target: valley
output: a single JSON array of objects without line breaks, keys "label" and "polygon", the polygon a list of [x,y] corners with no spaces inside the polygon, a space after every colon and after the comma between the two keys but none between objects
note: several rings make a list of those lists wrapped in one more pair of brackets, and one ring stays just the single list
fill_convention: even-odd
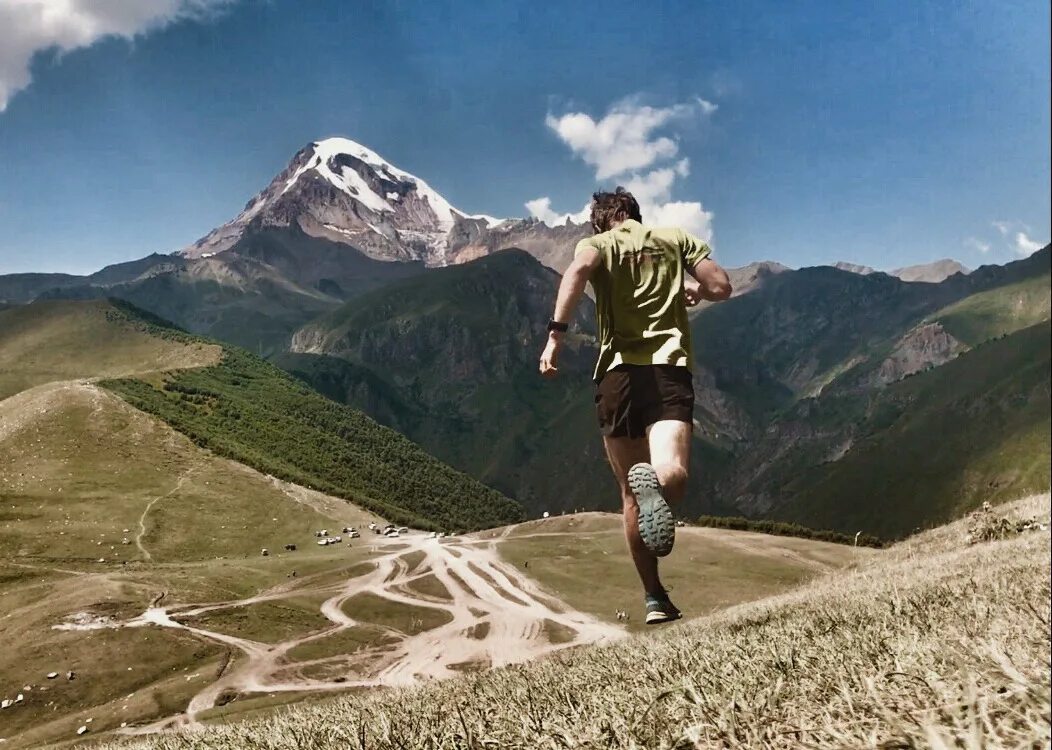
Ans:
[{"label": "valley", "polygon": [[[354,141],[336,138],[309,143],[232,219],[174,255],[154,254],[87,275],[23,274],[0,277],[0,302],[17,307],[31,301],[119,298],[194,333],[231,346],[212,369],[150,382],[116,373],[104,386],[175,425],[200,444],[269,473],[358,502],[399,522],[476,528],[551,512],[613,509],[616,497],[596,430],[590,379],[595,334],[590,300],[579,307],[557,381],[541,382],[533,373],[559,277],[584,226],[492,217],[461,212],[422,180]],[[736,292],[730,301],[693,309],[695,409],[691,488],[681,516],[726,515],[769,518],[897,538],[973,508],[987,489],[998,499],[1041,489],[1052,433],[1047,414],[1049,381],[1040,368],[1006,371],[996,402],[985,391],[989,357],[1048,359],[1039,337],[1022,331],[1049,320],[1049,247],[1018,261],[969,269],[949,259],[883,272],[849,263],[796,270],[768,260],[729,270]],[[389,434],[318,399],[317,393],[391,429],[461,474],[424,491],[412,471],[396,470],[406,490],[397,509],[388,502],[395,477],[378,469],[348,477],[341,466],[368,458],[339,444],[336,434]],[[911,482],[880,476],[893,464],[903,477],[920,476],[940,445],[917,428],[909,451],[895,451],[893,437],[912,421],[910,394],[934,393],[945,380],[942,367],[962,376],[954,401],[943,399],[916,424],[952,421],[951,409],[982,416],[963,421],[953,465],[967,480],[930,481],[932,503],[913,505]],[[280,432],[292,428],[310,449],[292,463],[279,455],[281,443],[257,405],[279,392]],[[490,500],[460,514],[434,516],[465,481]],[[1024,425],[1027,436],[1008,445],[1013,425]],[[292,415],[297,398],[312,404],[305,414]],[[285,382],[263,359],[296,377]],[[827,510],[846,504],[858,509],[846,515]],[[885,500],[904,510],[881,515]]]},{"label": "valley", "polygon": [[[432,459],[406,440],[350,409],[320,397],[252,355],[188,335],[122,302],[44,301],[0,311],[2,373],[10,393],[0,403],[0,638],[17,645],[0,655],[0,699],[23,699],[3,710],[0,734],[8,748],[72,742],[81,726],[88,739],[211,725],[325,695],[391,688],[527,661],[575,646],[618,640],[641,627],[639,594],[616,515],[583,513],[506,526],[470,512],[473,506],[519,513],[511,502]],[[668,579],[683,609],[699,615],[784,590],[877,553],[845,546],[730,531],[684,529]],[[393,540],[366,530],[394,518],[420,520],[417,530]],[[320,547],[314,532],[354,526],[363,536]],[[455,515],[435,491],[450,482],[459,500]],[[498,528],[439,539],[426,532],[428,525],[459,533],[482,526]],[[323,460],[337,444],[349,457]],[[633,613],[626,624],[615,617],[617,609]],[[704,569],[705,586],[691,584]]]}]

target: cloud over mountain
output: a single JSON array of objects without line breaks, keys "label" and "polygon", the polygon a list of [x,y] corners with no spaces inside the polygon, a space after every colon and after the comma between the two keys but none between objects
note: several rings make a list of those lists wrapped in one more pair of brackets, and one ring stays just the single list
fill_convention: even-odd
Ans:
[{"label": "cloud over mountain", "polygon": [[106,37],[115,36],[129,39],[163,27],[178,20],[207,18],[213,12],[237,0],[69,0],[3,0],[0,4],[0,112],[4,111],[11,98],[30,84],[32,77],[31,64],[36,54],[49,51],[64,52],[89,46]]},{"label": "cloud over mountain", "polygon": [[[712,240],[711,215],[698,201],[671,200],[675,180],[689,175],[690,165],[687,158],[678,159],[679,145],[675,138],[663,132],[672,126],[711,116],[718,106],[701,98],[665,107],[642,105],[635,97],[616,102],[598,121],[585,112],[572,112],[558,116],[548,113],[544,123],[570,148],[574,155],[595,169],[595,179],[601,182],[613,180],[632,192],[639,202],[646,222],[658,224],[677,224],[707,241]],[[541,197],[527,202],[526,206],[532,215],[550,224],[564,223],[567,218],[579,222],[587,219],[588,207],[574,213],[561,213],[553,209],[550,198]]]}]

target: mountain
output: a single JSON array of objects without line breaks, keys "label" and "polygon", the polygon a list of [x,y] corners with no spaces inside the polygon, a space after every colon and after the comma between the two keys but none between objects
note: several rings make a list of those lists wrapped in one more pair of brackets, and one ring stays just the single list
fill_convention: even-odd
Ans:
[{"label": "mountain", "polygon": [[566,269],[577,241],[591,232],[587,226],[568,224],[554,228],[534,219],[499,219],[459,211],[422,180],[392,165],[368,148],[347,139],[333,138],[309,144],[230,222],[215,229],[193,245],[174,255],[155,255],[108,267],[88,276],[57,274],[19,274],[0,277],[0,303],[24,303],[37,299],[124,299],[193,332],[219,338],[270,356],[288,349],[290,335],[306,322],[367,291],[430,268],[462,263],[512,247],[522,248],[556,270]]},{"label": "mountain", "polygon": [[908,282],[931,282],[938,283],[956,274],[967,274],[971,271],[958,261],[951,259],[942,259],[930,263],[907,266],[890,271],[889,274]]},{"label": "mountain", "polygon": [[253,197],[234,219],[210,232],[179,254],[189,258],[210,257],[231,249],[247,232],[276,228],[297,227],[308,235],[350,245],[368,257],[385,261],[418,261],[430,266],[444,266],[470,260],[506,247],[521,247],[557,268],[564,268],[574,240],[585,236],[586,227],[574,225],[553,228],[535,220],[511,220],[468,214],[454,207],[423,180],[391,164],[371,149],[345,138],[327,138],[303,147],[265,189]]},{"label": "mountain", "polygon": [[[856,471],[852,504],[832,527],[898,536],[930,521],[946,520],[947,507],[963,511],[977,493],[957,493],[953,502],[941,496],[903,510],[872,517],[873,507],[908,506],[913,478],[920,482],[938,463],[937,452],[917,450],[905,456],[886,435],[903,422],[887,404],[906,380],[916,389],[929,382],[942,384],[923,391],[934,401],[926,424],[933,430],[915,432],[937,442],[946,427],[934,428],[936,418],[951,422],[951,411],[963,409],[974,418],[954,423],[955,438],[974,442],[974,450],[958,452],[962,462],[931,473],[949,483],[961,479],[959,471],[971,472],[969,483],[994,482],[1017,491],[1033,483],[1029,468],[1007,481],[1005,471],[1034,465],[1048,439],[1048,422],[1037,422],[1025,453],[1008,450],[1013,434],[995,429],[994,424],[1031,424],[1042,408],[1041,389],[1048,387],[1048,370],[1026,371],[1019,359],[1042,358],[1039,335],[1021,333],[1049,318],[1049,247],[1029,258],[1002,267],[990,266],[934,284],[903,282],[884,274],[861,276],[820,267],[781,275],[757,292],[706,310],[694,319],[699,372],[713,372],[712,387],[734,410],[715,414],[713,429],[733,438],[723,443],[728,455],[709,490],[723,510],[809,523],[833,522],[834,513],[811,514],[804,499],[817,493],[824,476],[856,461],[860,451],[878,451],[862,463],[870,467],[894,465],[898,476],[908,479],[895,497],[881,497],[876,489],[889,486],[881,475],[865,479]],[[956,384],[957,401],[934,398],[948,374],[974,371],[992,370],[989,378],[967,378]],[[992,378],[1002,378],[997,388],[1015,394],[990,405],[984,399]],[[1015,455],[1019,462],[982,463],[977,450]],[[992,350],[987,342],[1006,337],[1012,341]]]},{"label": "mountain", "polygon": [[[925,282],[938,283],[956,274],[967,274],[971,271],[958,261],[951,259],[943,259],[932,262],[899,268],[886,272],[886,274],[908,282]],[[840,261],[831,265],[835,269],[861,275],[868,275],[881,272],[869,266]]]},{"label": "mountain", "polygon": [[[888,539],[956,518],[986,502],[999,502],[1048,489],[1052,463],[1050,380],[1052,328],[1047,320],[983,343],[942,365],[902,379],[873,394],[852,429],[851,442],[836,459],[801,468],[780,487],[782,500],[771,515],[819,528],[862,529]],[[821,401],[813,407],[817,418],[829,407]]]},{"label": "mountain", "polygon": [[605,481],[594,483],[607,471],[595,433],[590,377],[594,361],[594,314],[587,298],[578,310],[556,382],[546,382],[537,376],[536,366],[559,281],[558,275],[522,250],[505,250],[463,265],[433,270],[359,297],[297,331],[292,340],[292,352],[273,361],[325,395],[361,409],[383,423],[409,436],[431,453],[517,499],[533,512],[602,507],[610,494]]},{"label": "mountain", "polygon": [[287,349],[292,332],[308,320],[337,307],[348,298],[392,281],[419,273],[425,269],[419,262],[392,263],[375,260],[346,245],[307,235],[297,227],[246,231],[228,251],[216,256],[193,258],[157,255],[107,268],[91,276],[67,278],[57,287],[44,280],[29,285],[25,279],[5,284],[5,277],[0,277],[0,290],[8,289],[17,300],[40,299],[86,299],[121,298],[193,332],[213,337],[268,355]]},{"label": "mountain", "polygon": [[157,254],[152,254],[140,259],[108,266],[93,274],[85,275],[32,273],[0,275],[0,302],[19,304],[31,302],[42,294],[59,290],[83,287],[101,287],[130,282],[161,272],[185,267],[185,262],[180,257]]}]

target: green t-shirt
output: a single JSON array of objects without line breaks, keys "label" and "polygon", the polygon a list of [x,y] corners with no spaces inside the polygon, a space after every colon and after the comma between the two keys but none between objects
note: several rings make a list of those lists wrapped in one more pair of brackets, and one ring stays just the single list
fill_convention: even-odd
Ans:
[{"label": "green t-shirt", "polygon": [[588,248],[598,251],[602,261],[589,278],[595,295],[600,350],[594,377],[597,382],[610,369],[621,364],[666,364],[691,367],[692,359],[690,331],[683,291],[683,272],[711,254],[710,247],[682,229],[647,227],[634,220],[627,220],[612,230],[581,240],[575,248],[575,255]]}]

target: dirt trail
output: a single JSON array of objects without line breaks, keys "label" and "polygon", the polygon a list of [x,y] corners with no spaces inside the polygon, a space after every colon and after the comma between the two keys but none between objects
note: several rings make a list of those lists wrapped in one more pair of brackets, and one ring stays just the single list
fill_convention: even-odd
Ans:
[{"label": "dirt trail", "polygon": [[157,502],[161,500],[169,497],[181,489],[189,479],[195,469],[191,468],[183,472],[172,489],[165,493],[154,498],[148,503],[140,517],[139,522],[139,530],[135,537],[134,542],[146,561],[152,561],[152,555],[141,542],[146,533],[146,518],[150,511]]},{"label": "dirt trail", "polygon": [[[127,729],[125,733],[138,734],[199,726],[198,714],[214,707],[222,694],[294,691],[331,691],[354,687],[393,686],[454,676],[466,665],[497,666],[530,660],[559,649],[623,637],[625,630],[576,611],[547,595],[538,585],[499,557],[496,539],[484,542],[440,540],[416,534],[376,543],[380,550],[373,571],[338,583],[282,585],[245,599],[189,606],[152,607],[124,626],[156,626],[181,629],[240,650],[242,655],[221,678],[193,697],[185,713],[145,726]],[[290,660],[286,655],[298,646],[332,636],[360,624],[343,607],[350,598],[367,593],[401,604],[444,612],[449,622],[413,635],[386,627],[387,645],[301,662]],[[318,609],[332,626],[275,644],[262,643],[189,625],[182,620],[212,611],[247,607],[257,603],[320,593],[328,595]],[[406,584],[432,574],[449,592],[448,600],[417,593]],[[553,644],[545,635],[550,622],[573,635]],[[421,551],[425,558],[410,569],[405,557]]]}]

